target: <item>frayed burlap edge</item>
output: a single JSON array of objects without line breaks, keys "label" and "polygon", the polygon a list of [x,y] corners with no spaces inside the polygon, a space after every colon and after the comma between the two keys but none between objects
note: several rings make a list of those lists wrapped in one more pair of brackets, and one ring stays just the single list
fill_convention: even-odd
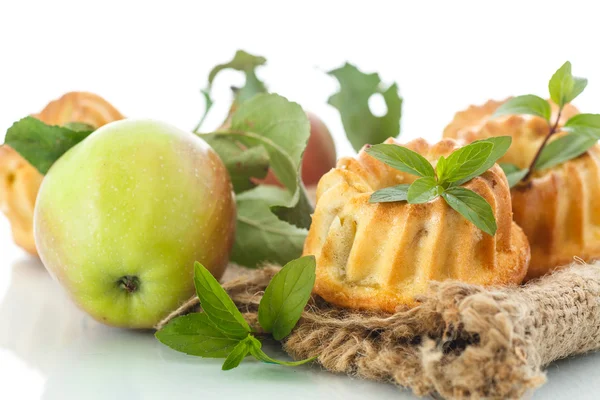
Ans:
[{"label": "frayed burlap edge", "polygon": [[[554,360],[600,348],[600,264],[572,266],[520,287],[484,288],[454,281],[432,282],[428,292],[420,298],[418,307],[390,315],[368,313],[336,308],[316,297],[311,300],[300,322],[283,344],[285,350],[295,359],[318,356],[318,362],[327,370],[379,381],[386,381],[410,388],[418,395],[435,395],[450,399],[475,398],[505,399],[518,398],[545,382],[544,366]],[[259,270],[246,270],[242,275],[227,281],[223,285],[250,323],[256,326],[258,304],[266,285],[279,268],[270,266]],[[161,327],[172,318],[198,309],[198,299],[193,298],[156,326]]]}]

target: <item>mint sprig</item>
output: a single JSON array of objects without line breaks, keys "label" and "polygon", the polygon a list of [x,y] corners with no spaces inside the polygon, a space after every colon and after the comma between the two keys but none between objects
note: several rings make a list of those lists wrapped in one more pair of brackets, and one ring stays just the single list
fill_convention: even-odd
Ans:
[{"label": "mint sprig", "polygon": [[[558,124],[565,105],[571,102],[583,92],[587,85],[587,79],[573,76],[571,70],[571,64],[568,60],[552,76],[548,85],[550,98],[559,107],[555,122],[551,121],[550,104],[545,100],[535,95],[526,95],[514,97],[500,106],[491,117],[495,118],[503,115],[516,114],[525,114],[538,116],[544,118],[548,124],[548,133],[533,158],[528,168],[519,169],[515,166],[508,167],[510,176],[507,175],[511,187],[530,178],[535,171],[548,169],[580,156],[596,144],[600,137],[600,114],[579,114],[569,119],[562,129],[568,134],[556,140],[550,141],[551,137],[560,131]],[[516,177],[521,177],[517,182]]]},{"label": "mint sprig", "polygon": [[496,232],[497,228],[493,209],[483,197],[473,191],[459,186],[484,173],[493,166],[495,162],[505,154],[511,143],[511,137],[498,137],[475,142],[454,151],[447,157],[439,157],[435,170],[427,159],[415,152],[405,147],[392,144],[381,144],[367,147],[365,151],[378,160],[398,170],[421,177],[410,184],[406,184],[385,188],[374,192],[369,199],[371,203],[402,201],[406,201],[410,204],[420,204],[435,200],[441,196],[450,206],[483,231],[493,236]]},{"label": "mint sprig", "polygon": [[[248,354],[263,362],[288,366],[297,366],[314,360],[317,357],[291,362],[275,360],[263,352],[261,342],[257,337],[258,333],[252,330],[227,293],[206,268],[196,261],[194,279],[202,312],[175,318],[154,335],[159,341],[175,350],[191,355],[214,358],[225,358],[222,369],[227,370],[236,368]],[[297,323],[310,297],[315,280],[315,257],[305,256],[288,263],[275,275],[267,287],[259,305],[258,321],[264,332],[271,333],[276,340],[281,340],[288,336]]]}]

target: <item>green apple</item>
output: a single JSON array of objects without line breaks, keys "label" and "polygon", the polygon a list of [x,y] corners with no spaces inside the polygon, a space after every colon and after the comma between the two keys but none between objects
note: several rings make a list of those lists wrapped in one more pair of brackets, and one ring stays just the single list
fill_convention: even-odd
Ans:
[{"label": "green apple", "polygon": [[48,270],[63,286],[77,304],[97,320],[110,325],[135,328],[150,328],[194,293],[193,262],[198,260],[218,278],[223,274],[233,242],[235,225],[235,205],[230,181],[226,168],[211,147],[197,136],[160,122],[145,120],[124,120],[105,125],[69,151],[54,164],[44,179],[38,195],[34,215],[34,234],[40,257]]}]

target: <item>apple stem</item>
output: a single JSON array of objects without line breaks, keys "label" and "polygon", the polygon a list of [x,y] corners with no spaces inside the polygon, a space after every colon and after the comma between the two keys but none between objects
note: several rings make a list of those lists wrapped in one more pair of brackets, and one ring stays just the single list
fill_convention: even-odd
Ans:
[{"label": "apple stem", "polygon": [[117,281],[117,282],[120,288],[125,290],[128,293],[132,293],[138,290],[140,285],[139,278],[136,276],[132,276],[128,275],[121,278]]}]

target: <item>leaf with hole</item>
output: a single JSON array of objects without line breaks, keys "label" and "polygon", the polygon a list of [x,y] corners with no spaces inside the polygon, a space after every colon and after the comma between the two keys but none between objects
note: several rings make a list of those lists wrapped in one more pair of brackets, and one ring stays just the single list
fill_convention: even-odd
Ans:
[{"label": "leaf with hole", "polygon": [[261,326],[265,331],[271,333],[276,340],[282,340],[292,331],[299,319],[310,297],[315,281],[315,256],[305,256],[288,263],[275,275],[267,287],[259,305],[258,314],[258,319]]},{"label": "leaf with hole", "polygon": [[480,229],[492,236],[496,234],[497,226],[493,210],[489,203],[480,195],[468,189],[461,187],[451,187],[441,194],[450,207],[458,212]]},{"label": "leaf with hole", "polygon": [[[400,124],[402,100],[399,94],[398,87],[395,83],[388,86],[383,86],[381,80],[377,73],[367,74],[362,72],[347,62],[343,67],[327,72],[338,80],[340,87],[339,91],[329,98],[328,103],[339,111],[346,134],[354,149],[358,151],[366,144],[378,144],[390,137],[397,137],[400,132]],[[374,116],[369,107],[369,99],[375,94],[382,94],[388,112],[382,116]]]},{"label": "leaf with hole", "polygon": [[435,172],[430,162],[419,154],[403,146],[392,144],[379,144],[366,148],[365,150],[368,154],[380,161],[394,168],[404,172],[422,177],[428,176],[431,177],[435,177]]},{"label": "leaf with hole", "polygon": [[408,190],[411,185],[409,184],[401,184],[394,186],[385,188],[378,190],[371,194],[369,201],[371,203],[382,203],[389,202],[406,201],[408,198]]},{"label": "leaf with hole", "polygon": [[515,97],[508,100],[497,108],[491,118],[495,118],[506,115],[519,115],[521,114],[538,116],[543,118],[547,121],[550,121],[551,111],[549,103],[538,96],[529,94]]}]

